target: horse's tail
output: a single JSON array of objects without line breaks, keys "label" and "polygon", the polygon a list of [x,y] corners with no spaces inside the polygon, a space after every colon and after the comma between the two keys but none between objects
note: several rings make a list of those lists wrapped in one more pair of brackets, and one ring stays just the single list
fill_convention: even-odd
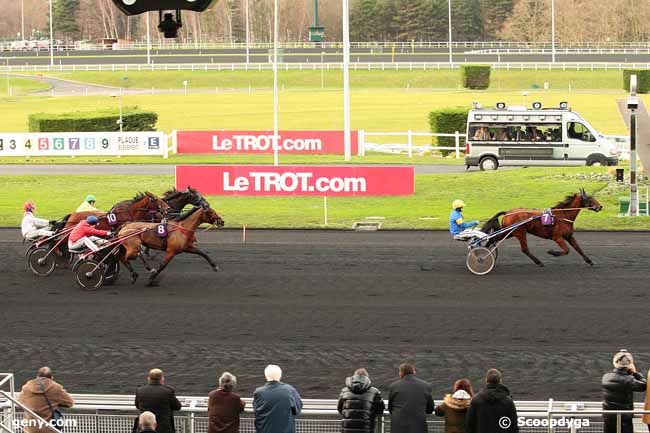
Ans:
[{"label": "horse's tail", "polygon": [[488,234],[495,232],[502,228],[500,223],[499,218],[507,213],[506,211],[501,211],[496,214],[490,219],[482,226],[481,231]]}]

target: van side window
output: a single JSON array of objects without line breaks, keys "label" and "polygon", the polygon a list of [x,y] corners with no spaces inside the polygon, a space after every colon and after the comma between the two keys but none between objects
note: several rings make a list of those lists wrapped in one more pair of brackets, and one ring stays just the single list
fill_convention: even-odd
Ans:
[{"label": "van side window", "polygon": [[581,123],[577,122],[568,122],[567,132],[568,138],[575,139],[587,142],[595,142],[596,139],[586,126]]}]

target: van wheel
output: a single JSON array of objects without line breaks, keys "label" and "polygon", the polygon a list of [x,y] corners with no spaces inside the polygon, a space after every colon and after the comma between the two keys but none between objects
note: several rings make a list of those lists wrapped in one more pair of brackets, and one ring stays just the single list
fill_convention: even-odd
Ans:
[{"label": "van wheel", "polygon": [[591,156],[587,159],[586,164],[588,166],[603,166],[607,165],[606,159],[604,156],[598,155],[594,155],[596,156]]},{"label": "van wheel", "polygon": [[485,157],[479,162],[479,166],[482,171],[493,170],[497,170],[499,165],[497,161],[494,157]]}]

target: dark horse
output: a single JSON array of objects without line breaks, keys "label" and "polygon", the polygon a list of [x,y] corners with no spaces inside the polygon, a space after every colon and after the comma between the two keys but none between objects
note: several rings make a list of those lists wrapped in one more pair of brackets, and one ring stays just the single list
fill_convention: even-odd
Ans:
[{"label": "dark horse", "polygon": [[187,189],[180,191],[174,188],[167,191],[163,194],[162,198],[170,208],[170,212],[179,214],[183,210],[185,206],[189,204],[194,206],[209,207],[209,203],[205,199],[198,191],[190,186]]},{"label": "dark horse", "polygon": [[[557,256],[568,255],[570,250],[567,241],[582,257],[586,263],[593,265],[591,259],[586,256],[578,244],[573,234],[575,220],[582,209],[588,209],[597,212],[602,211],[602,205],[595,199],[587,194],[583,189],[578,193],[567,197],[551,209],[554,220],[553,226],[544,226],[538,218],[516,229],[511,233],[520,241],[521,251],[538,265],[543,266],[542,262],[530,252],[527,242],[527,233],[546,239],[551,239],[559,245],[562,251],[552,250],[547,251],[550,255]],[[483,225],[482,231],[489,234],[502,228],[507,227],[534,216],[541,216],[544,211],[532,209],[513,209],[507,211],[499,212]],[[490,240],[489,246],[499,240],[498,236]],[[504,216],[500,224],[498,220],[502,216]]]}]

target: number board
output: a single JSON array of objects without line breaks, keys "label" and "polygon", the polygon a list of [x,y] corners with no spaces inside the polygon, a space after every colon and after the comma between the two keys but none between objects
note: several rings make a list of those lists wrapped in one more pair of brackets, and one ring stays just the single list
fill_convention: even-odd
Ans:
[{"label": "number board", "polygon": [[168,151],[166,134],[159,132],[107,132],[101,133],[81,132],[79,133],[0,133],[0,157],[7,156],[75,156],[108,155],[159,155],[167,157]]}]

